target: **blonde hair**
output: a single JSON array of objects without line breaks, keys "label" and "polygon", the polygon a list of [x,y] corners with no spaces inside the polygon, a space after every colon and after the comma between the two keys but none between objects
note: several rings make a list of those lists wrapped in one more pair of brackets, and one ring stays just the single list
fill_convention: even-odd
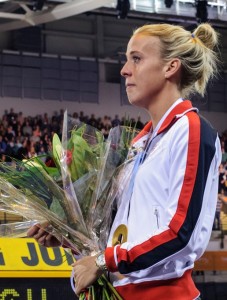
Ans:
[{"label": "blonde hair", "polygon": [[183,97],[185,97],[194,92],[197,92],[203,96],[209,79],[216,75],[218,71],[218,64],[219,60],[217,55],[213,49],[218,45],[218,34],[207,22],[198,26],[193,33],[186,30],[182,27],[168,24],[163,24],[145,25],[135,30],[133,35],[139,34],[149,36],[154,36],[159,37],[161,44],[161,55],[164,60],[168,61],[174,58],[180,58],[182,66],[181,73],[180,89]]}]

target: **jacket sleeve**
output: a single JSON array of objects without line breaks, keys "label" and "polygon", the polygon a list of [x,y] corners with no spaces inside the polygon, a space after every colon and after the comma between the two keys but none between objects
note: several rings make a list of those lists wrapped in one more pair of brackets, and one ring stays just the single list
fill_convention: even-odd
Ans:
[{"label": "jacket sleeve", "polygon": [[[218,185],[218,170],[221,155],[220,148],[220,143],[216,133],[205,120],[200,118],[196,113],[192,112],[187,114],[187,126],[177,126],[172,135],[169,152],[170,153],[169,188],[169,203],[175,203],[176,208],[167,225],[159,230],[157,234],[153,235],[148,239],[138,244],[126,243],[112,247],[108,247],[105,252],[106,263],[109,270],[112,272],[118,271],[123,274],[127,274],[154,266],[162,263],[170,257],[177,254],[178,258],[183,254],[183,256],[191,255],[194,260],[203,254],[208,243],[212,226],[210,223],[214,216],[215,211]],[[205,237],[202,243],[198,245],[198,249],[196,249],[196,239],[198,239],[203,226],[205,226]],[[209,219],[208,225],[205,219]]]}]

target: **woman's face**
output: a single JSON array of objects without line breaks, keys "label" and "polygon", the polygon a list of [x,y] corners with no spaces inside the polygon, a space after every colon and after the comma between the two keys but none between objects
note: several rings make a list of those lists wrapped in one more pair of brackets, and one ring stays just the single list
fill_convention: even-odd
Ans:
[{"label": "woman's face", "polygon": [[160,41],[158,37],[151,37],[137,34],[131,38],[128,44],[127,50],[126,54],[127,60],[121,71],[121,75],[125,77],[126,90],[128,97],[130,103],[139,106],[143,107],[147,109],[152,102],[158,99],[165,83],[165,63],[161,57],[160,48]]}]

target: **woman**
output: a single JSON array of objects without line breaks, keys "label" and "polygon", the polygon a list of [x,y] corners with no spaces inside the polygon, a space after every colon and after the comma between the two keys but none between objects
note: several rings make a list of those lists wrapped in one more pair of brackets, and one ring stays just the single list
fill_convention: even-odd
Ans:
[{"label": "woman", "polygon": [[[196,91],[203,95],[209,78],[213,76],[217,69],[217,59],[213,50],[217,42],[217,35],[209,24],[200,25],[192,34],[180,27],[166,24],[159,25],[146,25],[136,30],[128,43],[126,56],[127,60],[121,72],[126,80],[126,91],[131,104],[144,108],[149,112],[151,120],[133,142],[133,146],[140,153],[135,158],[140,157],[140,163],[134,170],[135,174],[130,191],[126,190],[119,205],[111,230],[106,251],[95,256],[85,257],[74,263],[76,290],[77,294],[97,279],[104,270],[109,271],[115,287],[123,299],[176,300],[190,300],[199,298],[199,292],[192,281],[191,274],[195,260],[199,258],[205,250],[209,240],[214,218],[218,185],[218,169],[221,157],[220,144],[217,134],[208,122],[199,115],[197,109],[192,107],[191,102],[183,99],[191,92]],[[45,245],[50,245],[52,237],[46,235],[42,229],[33,228],[29,234]],[[124,239],[116,243],[120,236]]]}]

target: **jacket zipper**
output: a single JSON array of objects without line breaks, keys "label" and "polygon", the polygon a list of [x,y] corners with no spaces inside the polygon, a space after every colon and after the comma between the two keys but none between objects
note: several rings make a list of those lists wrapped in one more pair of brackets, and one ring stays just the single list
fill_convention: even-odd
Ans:
[{"label": "jacket zipper", "polygon": [[159,228],[159,213],[157,208],[155,208],[154,213],[156,217],[156,222],[158,230]]}]

